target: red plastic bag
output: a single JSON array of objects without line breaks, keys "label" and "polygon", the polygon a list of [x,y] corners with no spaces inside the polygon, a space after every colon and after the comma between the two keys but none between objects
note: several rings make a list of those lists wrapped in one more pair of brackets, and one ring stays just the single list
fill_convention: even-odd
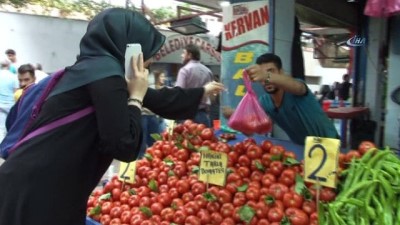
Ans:
[{"label": "red plastic bag", "polygon": [[379,17],[381,18],[393,16],[400,13],[400,0],[368,0],[365,7],[364,12],[365,15],[373,17]]},{"label": "red plastic bag", "polygon": [[272,121],[262,108],[259,102],[258,103],[258,98],[251,86],[251,82],[246,71],[243,69],[243,78],[244,82],[247,92],[239,103],[235,111],[230,118],[228,122],[228,126],[247,135],[253,135],[254,133],[263,134],[270,132],[272,128]]}]

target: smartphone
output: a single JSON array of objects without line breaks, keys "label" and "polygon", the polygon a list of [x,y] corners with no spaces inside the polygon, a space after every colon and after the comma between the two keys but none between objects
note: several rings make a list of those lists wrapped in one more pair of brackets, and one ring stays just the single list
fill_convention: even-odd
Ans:
[{"label": "smartphone", "polygon": [[133,55],[137,60],[140,53],[142,53],[142,49],[140,44],[134,43],[127,44],[127,45],[125,53],[125,74],[126,78],[130,78],[133,72],[132,65],[132,59]]}]

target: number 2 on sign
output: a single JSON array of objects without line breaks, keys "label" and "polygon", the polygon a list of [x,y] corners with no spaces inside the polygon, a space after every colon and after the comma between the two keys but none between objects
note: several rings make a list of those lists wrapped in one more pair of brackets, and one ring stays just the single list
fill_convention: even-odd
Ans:
[{"label": "number 2 on sign", "polygon": [[136,161],[134,161],[129,163],[121,162],[120,163],[118,178],[120,180],[124,182],[132,184],[134,183],[136,166]]},{"label": "number 2 on sign", "polygon": [[304,170],[305,181],[315,183],[319,183],[324,186],[336,188],[337,177],[336,176],[336,172],[338,165],[338,159],[340,143],[340,140],[336,139],[329,138],[325,138],[307,137],[305,146],[304,165],[305,169]]}]

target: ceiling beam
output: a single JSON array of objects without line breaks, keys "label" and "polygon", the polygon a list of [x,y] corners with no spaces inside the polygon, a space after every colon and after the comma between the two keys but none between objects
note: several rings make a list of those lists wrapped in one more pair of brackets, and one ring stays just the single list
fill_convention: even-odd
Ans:
[{"label": "ceiling beam", "polygon": [[357,27],[357,20],[359,11],[358,7],[360,7],[358,3],[351,3],[346,0],[296,0],[296,11],[301,13],[300,18],[301,16],[305,19],[309,19],[314,16],[306,14],[314,14],[317,16],[322,16],[321,20],[326,21],[327,25],[330,23],[335,25],[336,28],[340,26],[348,28],[352,28]]},{"label": "ceiling beam", "polygon": [[[186,3],[193,5],[195,5],[206,8],[214,10],[221,10],[221,8],[217,5],[216,7],[206,3],[207,2],[217,2],[218,4],[218,1],[209,1],[211,0],[204,1],[188,0],[174,0],[176,1]],[[216,4],[211,4],[214,5]]]}]

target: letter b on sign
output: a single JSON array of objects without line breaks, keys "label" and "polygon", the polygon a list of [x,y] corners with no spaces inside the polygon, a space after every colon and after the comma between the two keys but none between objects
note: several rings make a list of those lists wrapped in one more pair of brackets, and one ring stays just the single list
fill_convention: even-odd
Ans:
[{"label": "letter b on sign", "polygon": [[240,64],[244,64],[251,63],[253,61],[254,53],[252,52],[238,52],[235,57],[234,63]]}]

